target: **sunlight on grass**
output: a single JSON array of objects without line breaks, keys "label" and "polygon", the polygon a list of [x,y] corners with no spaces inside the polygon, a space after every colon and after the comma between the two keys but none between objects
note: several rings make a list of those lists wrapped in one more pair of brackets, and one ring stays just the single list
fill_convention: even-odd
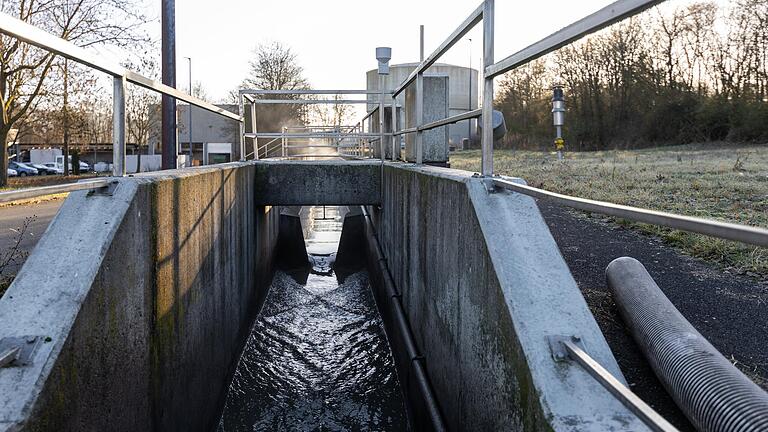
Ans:
[{"label": "sunlight on grass", "polygon": [[[564,194],[656,210],[768,228],[768,146],[690,145],[643,150],[567,153],[564,161],[558,161],[555,154],[526,151],[496,150],[494,160],[495,172],[502,175],[522,177],[532,186]],[[744,272],[768,274],[768,249],[753,247],[700,235],[637,223],[629,223],[632,227],[658,236],[687,253]],[[458,169],[480,171],[480,151],[464,151],[451,154],[451,166]]]}]

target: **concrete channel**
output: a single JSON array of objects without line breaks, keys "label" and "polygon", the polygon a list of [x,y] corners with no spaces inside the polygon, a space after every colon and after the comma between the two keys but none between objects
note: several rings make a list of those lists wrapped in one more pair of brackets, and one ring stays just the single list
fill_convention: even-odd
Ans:
[{"label": "concrete channel", "polygon": [[[0,343],[24,343],[25,358],[0,370],[0,431],[106,430],[209,431],[217,427],[226,392],[253,324],[266,298],[281,248],[291,255],[285,235],[302,236],[301,214],[281,206],[350,206],[340,244],[366,252],[338,256],[336,260],[365,260],[414,431],[435,424],[427,417],[430,405],[448,430],[640,431],[648,428],[578,365],[554,362],[547,336],[578,335],[591,356],[622,381],[622,375],[532,198],[508,192],[488,193],[482,181],[463,171],[396,163],[259,161],[124,177],[109,194],[72,192],[0,303]],[[402,309],[415,346],[409,348],[399,326],[393,324],[393,307]],[[425,371],[426,383],[414,373],[414,361]],[[433,391],[432,403],[419,389],[425,385]],[[386,289],[388,279],[396,295]]]}]

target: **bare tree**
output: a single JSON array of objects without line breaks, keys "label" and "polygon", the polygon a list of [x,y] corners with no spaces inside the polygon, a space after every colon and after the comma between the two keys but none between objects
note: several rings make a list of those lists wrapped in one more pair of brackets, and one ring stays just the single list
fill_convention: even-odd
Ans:
[{"label": "bare tree", "polygon": [[[351,104],[337,103],[332,104],[315,104],[311,110],[312,122],[325,126],[339,127],[344,125],[348,125],[352,120],[354,113],[354,108]],[[334,95],[333,100],[340,100],[342,96]]]},{"label": "bare tree", "polygon": [[[139,26],[146,22],[145,17],[135,11],[141,10],[137,0],[8,0],[0,3],[0,10],[67,40],[84,47],[101,44],[110,44],[122,46],[146,39],[139,33]],[[0,186],[7,184],[7,149],[6,144],[9,131],[35,106],[40,96],[45,94],[49,76],[55,65],[56,57],[49,52],[35,48],[16,39],[6,36],[0,36],[0,131]]]},{"label": "bare tree", "polygon": [[[142,149],[148,145],[150,133],[158,128],[160,119],[159,110],[160,97],[155,92],[136,86],[127,87],[126,110],[128,139],[136,145],[137,153],[137,172],[141,172],[141,159]],[[148,77],[156,78],[159,73],[159,66],[154,58],[146,57],[137,61],[127,62],[126,67],[139,72]]]},{"label": "bare tree", "polygon": [[[310,88],[308,80],[303,76],[303,68],[299,65],[297,55],[289,48],[278,42],[260,44],[254,51],[254,59],[249,62],[250,67],[249,74],[241,84],[241,88],[249,88],[267,90],[302,90]],[[256,112],[258,121],[258,130],[262,132],[280,132],[283,127],[305,125],[309,114],[306,105],[296,104],[262,105],[258,103]],[[267,99],[298,99],[298,95],[269,95]]]},{"label": "bare tree", "polygon": [[[249,62],[250,68],[249,74],[244,81],[242,87],[266,90],[302,90],[310,88],[308,80],[303,76],[303,68],[299,65],[297,56],[290,48],[283,45],[278,41],[259,45],[254,51],[255,58]],[[277,114],[284,122],[297,123],[303,123],[308,113],[304,105],[287,104],[278,108],[270,107],[270,111]],[[298,99],[298,95],[277,95],[268,97],[268,99]]]},{"label": "bare tree", "polygon": [[303,73],[303,69],[298,63],[297,56],[291,49],[278,42],[272,42],[258,45],[254,52],[255,58],[249,62],[250,67],[249,74],[244,81],[244,87],[268,90],[294,90],[309,89],[309,84]]}]

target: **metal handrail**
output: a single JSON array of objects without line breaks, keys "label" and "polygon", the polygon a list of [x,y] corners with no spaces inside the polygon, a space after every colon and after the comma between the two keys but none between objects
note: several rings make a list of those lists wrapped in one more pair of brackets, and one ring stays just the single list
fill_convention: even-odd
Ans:
[{"label": "metal handrail", "polygon": [[277,137],[263,145],[264,146],[259,147],[259,150],[263,149],[280,139],[280,137]]},{"label": "metal handrail", "polygon": [[482,109],[477,109],[475,110],[469,111],[425,124],[416,128],[418,132],[419,131],[427,131],[436,128],[455,123],[461,121],[479,117],[482,115]]},{"label": "metal handrail", "polygon": [[10,364],[16,360],[21,351],[21,348],[17,346],[18,347],[11,348],[0,354],[0,369]]},{"label": "metal handrail", "polygon": [[768,247],[768,229],[674,214],[581,198],[556,193],[500,179],[494,179],[493,183],[497,186],[540,199],[548,199],[559,204],[585,211],[603,214],[629,220],[677,229],[684,231],[702,234],[718,238],[735,241],[762,247]]},{"label": "metal handrail", "polygon": [[415,81],[418,75],[422,74],[440,58],[478,23],[483,19],[483,4],[481,4],[461,24],[436,50],[421,62],[411,74],[392,92],[393,96],[397,96],[410,84]]},{"label": "metal handrail", "polygon": [[393,133],[393,135],[398,136],[407,134],[416,133],[418,132],[418,128],[416,127],[410,127],[412,128],[407,128]]},{"label": "metal handrail", "polygon": [[[256,133],[246,133],[243,135],[247,138],[340,138],[370,138],[374,137],[378,138],[382,135],[378,133],[353,133],[349,134],[325,132],[311,133],[285,133],[263,132]],[[390,133],[383,134],[386,136],[392,135]]]},{"label": "metal handrail", "polygon": [[288,149],[301,148],[336,148],[343,149],[356,148],[356,145],[329,144],[295,144],[291,145],[287,145],[284,147]]},{"label": "metal handrail", "polygon": [[253,104],[294,104],[298,105],[315,104],[370,104],[370,101],[362,99],[255,99],[250,102]]},{"label": "metal handrail", "polygon": [[583,368],[626,407],[636,415],[652,430],[658,432],[677,432],[678,430],[618,380],[608,371],[593,358],[572,341],[562,339],[561,343],[569,355],[569,357],[575,361]]},{"label": "metal handrail", "polygon": [[484,74],[486,79],[493,78],[558,49],[578,39],[645,10],[664,1],[665,0],[619,0],[582,19],[575,22],[562,29],[486,68]]},{"label": "metal handrail", "polygon": [[212,104],[129,70],[116,63],[101,58],[70,42],[60,38],[19,19],[4,13],[0,13],[0,32],[56,54],[116,77],[124,77],[127,81],[157,92],[167,95],[234,120],[241,121],[241,117]]},{"label": "metal handrail", "polygon": [[284,158],[305,157],[319,157],[324,158],[345,157],[349,157],[349,155],[347,155],[339,153],[325,153],[323,154],[307,154],[287,155],[280,158]]},{"label": "metal handrail", "polygon": [[88,180],[74,183],[37,187],[10,191],[4,192],[0,192],[0,203],[16,201],[26,199],[35,198],[40,196],[71,192],[81,190],[90,190],[103,188],[108,186],[116,180],[112,178],[105,178],[96,180]]},{"label": "metal handrail", "polygon": [[106,73],[113,77],[113,165],[112,172],[114,176],[126,176],[126,83],[130,82],[159,93],[166,95],[239,122],[243,124],[242,117],[193,96],[124,68],[118,64],[95,55],[68,41],[53,35],[26,22],[4,13],[0,13],[0,32],[37,47]]},{"label": "metal handrail", "polygon": [[[274,90],[252,89],[241,89],[238,93],[245,95],[319,95],[377,95],[383,93],[378,90],[334,90],[320,89],[316,90],[312,89],[292,90]],[[391,91],[384,91],[385,94],[391,94]]]}]

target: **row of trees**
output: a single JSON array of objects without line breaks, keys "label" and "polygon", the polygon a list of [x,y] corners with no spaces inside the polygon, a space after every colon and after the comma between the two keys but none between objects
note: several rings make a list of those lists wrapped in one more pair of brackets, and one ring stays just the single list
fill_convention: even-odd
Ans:
[{"label": "row of trees", "polygon": [[[70,123],[75,120],[71,114],[71,107],[87,105],[92,93],[95,77],[89,71],[47,51],[35,48],[14,38],[3,35],[0,39],[0,142],[7,143],[11,129],[18,129],[18,136],[28,131],[43,112],[60,115],[65,152],[68,148]],[[144,10],[139,0],[7,0],[0,3],[0,11],[15,17],[83,47],[107,45],[122,48],[130,48],[145,42],[147,38],[141,29],[148,19],[139,12]],[[0,144],[0,186],[7,184],[7,147]]]},{"label": "row of trees", "polygon": [[504,112],[510,132],[505,141],[506,145],[524,148],[546,148],[552,146],[551,89],[554,84],[564,84],[568,109],[565,132],[568,147],[575,150],[591,150],[716,140],[743,141],[768,141],[768,0],[732,0],[726,9],[709,0],[671,9],[657,8],[623,22],[509,73],[502,79],[495,103]]},{"label": "row of trees", "polygon": [[[275,41],[258,45],[253,52],[254,57],[249,63],[249,74],[243,81],[239,88],[245,88],[271,90],[307,90],[312,88],[306,77],[295,52],[289,47]],[[285,104],[283,105],[262,105],[258,112],[260,126],[266,125],[266,131],[280,131],[282,126],[291,126],[304,125],[310,123],[328,126],[340,126],[349,122],[353,109],[349,104],[317,105]],[[306,95],[267,95],[263,99],[308,99],[313,97]],[[237,89],[230,94],[233,101],[237,101]]]}]

